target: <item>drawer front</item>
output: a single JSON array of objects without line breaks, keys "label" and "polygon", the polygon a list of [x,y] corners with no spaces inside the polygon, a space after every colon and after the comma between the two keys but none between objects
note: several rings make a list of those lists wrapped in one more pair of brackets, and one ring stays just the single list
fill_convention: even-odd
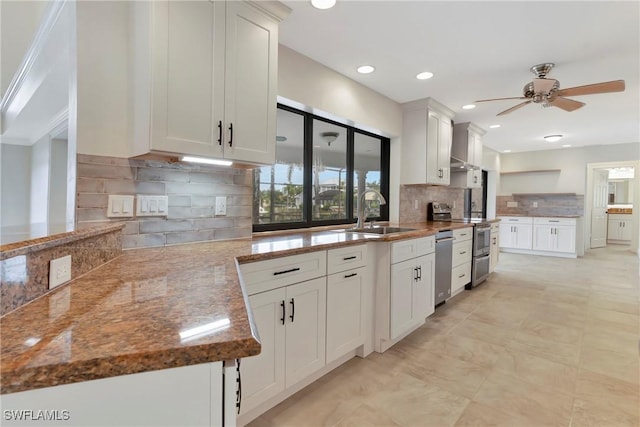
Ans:
[{"label": "drawer front", "polygon": [[451,285],[452,291],[456,290],[462,287],[471,281],[471,261],[453,268],[452,271]]},{"label": "drawer front", "polygon": [[327,274],[331,274],[365,266],[367,258],[367,244],[363,245],[353,246],[343,248],[331,249],[327,251]]},{"label": "drawer front", "polygon": [[326,264],[327,255],[325,250],[316,252],[308,253],[243,264],[239,265],[243,281],[248,295],[252,295],[261,292],[323,276],[325,276],[327,271]]},{"label": "drawer front", "polygon": [[391,262],[392,264],[400,262],[420,256],[435,252],[435,236],[429,236],[427,237],[399,241],[391,243]]},{"label": "drawer front", "polygon": [[554,218],[548,217],[550,218],[534,218],[534,225],[559,225],[576,226],[576,218]]},{"label": "drawer front", "polygon": [[499,232],[500,227],[500,223],[498,222],[496,222],[491,224],[491,231],[492,233],[497,232]]},{"label": "drawer front", "polygon": [[472,258],[473,243],[470,239],[466,241],[454,243],[453,247],[452,262],[452,266],[457,266],[466,262],[470,263]]},{"label": "drawer front", "polygon": [[500,218],[503,224],[506,223],[512,223],[529,224],[533,224],[533,218],[531,217],[515,217],[505,216]]},{"label": "drawer front", "polygon": [[473,238],[473,227],[466,227],[468,228],[455,229],[453,232],[454,241],[457,242],[465,241],[470,240]]},{"label": "drawer front", "polygon": [[633,219],[631,214],[608,214],[608,218],[609,220],[624,221]]}]

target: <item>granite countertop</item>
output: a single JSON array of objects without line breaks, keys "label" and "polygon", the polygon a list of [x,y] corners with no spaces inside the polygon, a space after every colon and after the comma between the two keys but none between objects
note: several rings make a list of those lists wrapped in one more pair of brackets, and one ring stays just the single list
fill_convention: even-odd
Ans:
[{"label": "granite countertop", "polygon": [[238,275],[237,264],[373,241],[388,241],[432,235],[442,228],[468,228],[469,224],[431,223],[400,224],[417,230],[383,236],[359,233],[347,233],[334,230],[304,230],[286,233],[268,233],[248,239],[195,243],[164,247],[128,250],[115,259],[15,310],[2,316],[0,373],[2,380],[0,390],[2,394],[134,373],[251,356],[260,353],[259,337],[248,308],[246,293]]}]

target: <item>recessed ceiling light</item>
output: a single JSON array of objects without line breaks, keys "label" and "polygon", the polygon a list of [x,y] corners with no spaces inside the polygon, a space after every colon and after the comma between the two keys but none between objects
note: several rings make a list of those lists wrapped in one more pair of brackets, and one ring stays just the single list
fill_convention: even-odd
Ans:
[{"label": "recessed ceiling light", "polygon": [[489,128],[496,129],[494,128],[499,128],[502,126],[499,124],[493,124],[495,125],[490,125]]},{"label": "recessed ceiling light", "polygon": [[433,77],[433,73],[429,72],[422,72],[418,74],[417,73],[416,78],[420,80],[424,80],[429,79]]},{"label": "recessed ceiling light", "polygon": [[311,2],[312,6],[318,9],[322,9],[322,10],[331,8],[336,4],[336,0],[311,0]]},{"label": "recessed ceiling light", "polygon": [[513,150],[503,150],[504,153],[509,153]]},{"label": "recessed ceiling light", "polygon": [[472,104],[468,104],[463,106],[462,105],[462,109],[467,110],[476,108],[476,105]]},{"label": "recessed ceiling light", "polygon": [[572,147],[571,146],[571,144],[566,144],[561,146],[564,148]]},{"label": "recessed ceiling light", "polygon": [[364,65],[357,68],[357,71],[362,74],[367,74],[371,73],[376,70],[375,69],[373,66],[368,65]]},{"label": "recessed ceiling light", "polygon": [[550,135],[544,136],[544,139],[548,142],[556,142],[562,139],[563,135],[557,134],[555,135]]}]

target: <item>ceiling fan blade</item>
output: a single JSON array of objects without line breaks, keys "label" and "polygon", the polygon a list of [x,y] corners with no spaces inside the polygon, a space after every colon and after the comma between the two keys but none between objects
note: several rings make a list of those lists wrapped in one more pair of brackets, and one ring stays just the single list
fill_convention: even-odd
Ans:
[{"label": "ceiling fan blade", "polygon": [[525,97],[505,97],[507,98],[502,98],[486,99],[474,101],[475,102],[483,102],[492,101],[505,100],[524,99],[528,99]]},{"label": "ceiling fan blade", "polygon": [[529,100],[522,103],[515,105],[515,106],[501,112],[497,114],[497,116],[504,115],[509,113],[526,105],[532,102],[532,100]]},{"label": "ceiling fan blade", "polygon": [[594,94],[617,92],[624,91],[625,89],[625,80],[617,80],[615,81],[605,82],[563,89],[556,92],[557,96],[576,96]]},{"label": "ceiling fan blade", "polygon": [[535,78],[537,79],[533,79],[533,88],[535,93],[548,93],[554,88],[557,83],[557,80],[553,79],[539,78]]},{"label": "ceiling fan blade", "polygon": [[570,112],[580,108],[587,104],[585,103],[565,98],[561,97],[557,97],[548,103],[549,105],[560,108],[566,111]]}]

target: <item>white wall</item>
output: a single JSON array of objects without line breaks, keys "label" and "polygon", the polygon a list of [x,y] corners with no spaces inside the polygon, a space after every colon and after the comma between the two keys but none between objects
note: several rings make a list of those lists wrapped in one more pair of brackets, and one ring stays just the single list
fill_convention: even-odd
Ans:
[{"label": "white wall", "polygon": [[501,172],[514,171],[551,170],[559,168],[560,172],[514,175],[501,175],[499,195],[509,195],[515,193],[544,193],[563,192],[585,194],[586,188],[586,163],[634,160],[638,160],[640,156],[640,143],[630,143],[626,144],[605,145],[563,149],[538,151],[519,153],[501,154]]},{"label": "white wall", "polygon": [[49,199],[48,224],[66,224],[67,200],[67,159],[68,155],[67,148],[67,141],[60,139],[51,139],[51,146],[50,184]]},{"label": "white wall", "polygon": [[30,191],[31,197],[30,207],[29,224],[48,224],[50,173],[51,148],[49,136],[48,135],[32,145],[31,162],[31,187]]},{"label": "white wall", "polygon": [[13,145],[2,143],[0,147],[1,152],[0,157],[1,162],[0,169],[0,189],[2,196],[0,203],[0,228],[24,225],[28,222],[29,215],[30,193],[31,179],[30,175],[31,153],[31,146]]}]

